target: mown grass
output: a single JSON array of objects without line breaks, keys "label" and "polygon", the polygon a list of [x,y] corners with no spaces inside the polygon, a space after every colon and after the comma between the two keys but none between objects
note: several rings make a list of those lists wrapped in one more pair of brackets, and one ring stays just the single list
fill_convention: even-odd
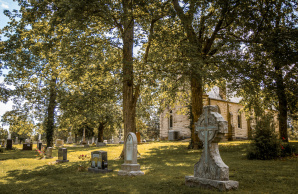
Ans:
[{"label": "mown grass", "polygon": [[[201,154],[201,150],[187,150],[187,142],[162,142],[158,143],[143,144],[138,146],[138,150],[141,155],[137,162],[141,165],[141,170],[145,172],[145,176],[133,177],[126,177],[118,176],[117,172],[120,168],[123,161],[116,158],[120,155],[122,149],[122,145],[110,145],[102,148],[92,147],[86,148],[68,147],[68,155],[69,163],[51,165],[49,164],[57,159],[57,150],[53,150],[53,159],[48,159],[38,160],[35,151],[24,151],[18,150],[6,151],[0,154],[0,193],[106,193],[216,193],[217,191],[204,190],[197,188],[190,188],[184,185],[184,176],[193,174],[193,166],[199,159]],[[246,160],[246,151],[249,141],[242,141],[240,142],[220,143],[220,151],[223,161],[230,167],[230,179],[239,181],[239,190],[235,191],[231,191],[231,193],[298,193],[298,158],[279,159],[270,161]],[[88,155],[95,150],[104,150],[108,152],[109,168],[115,170],[111,173],[105,174],[96,174],[85,172],[79,172],[77,169],[81,161],[78,157],[80,154]],[[298,147],[298,142],[291,143]]]}]

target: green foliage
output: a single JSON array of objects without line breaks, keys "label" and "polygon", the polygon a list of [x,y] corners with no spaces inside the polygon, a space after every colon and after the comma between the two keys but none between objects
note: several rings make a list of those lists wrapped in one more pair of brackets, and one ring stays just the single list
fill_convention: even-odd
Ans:
[{"label": "green foliage", "polygon": [[295,147],[292,146],[288,143],[282,143],[282,141],[278,139],[278,135],[275,132],[275,126],[273,118],[271,114],[266,114],[259,118],[254,132],[253,137],[252,143],[249,149],[248,148],[247,158],[250,159],[268,160],[273,159],[280,157],[292,156],[291,155],[296,151]]},{"label": "green foliage", "polygon": [[277,139],[277,135],[275,134],[273,120],[272,116],[268,114],[269,115],[265,115],[258,120],[256,126],[253,137],[253,141],[247,155],[248,159],[255,159],[268,160],[276,158],[281,155],[281,142]]}]

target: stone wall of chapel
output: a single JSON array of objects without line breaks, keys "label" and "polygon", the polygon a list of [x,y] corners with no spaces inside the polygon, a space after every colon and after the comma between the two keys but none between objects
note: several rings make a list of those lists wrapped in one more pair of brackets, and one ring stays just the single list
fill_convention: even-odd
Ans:
[{"label": "stone wall of chapel", "polygon": [[[237,103],[233,103],[221,100],[211,99],[208,101],[206,101],[205,105],[216,105],[219,107],[220,111],[220,113],[227,122],[228,120],[228,111],[232,113],[233,114],[232,123],[234,125],[235,135],[236,138],[248,138],[248,134],[247,121],[245,117],[245,113],[243,111],[241,114],[241,126],[242,127],[238,128],[238,111],[243,108],[243,106]],[[227,105],[228,107],[229,105],[229,111],[228,109]]]},{"label": "stone wall of chapel", "polygon": [[166,109],[160,116],[160,139],[167,139],[168,137],[168,131],[171,130],[179,131],[179,136],[182,138],[187,138],[191,136],[191,133],[189,128],[189,124],[190,122],[187,115],[185,115],[177,114],[177,112],[181,107],[182,106],[177,106],[173,109],[172,110],[173,120],[173,124],[172,128],[170,128],[169,121],[169,109]]}]

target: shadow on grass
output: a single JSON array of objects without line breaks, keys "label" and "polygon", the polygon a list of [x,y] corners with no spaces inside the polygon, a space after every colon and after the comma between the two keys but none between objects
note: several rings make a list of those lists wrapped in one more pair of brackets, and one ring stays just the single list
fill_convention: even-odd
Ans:
[{"label": "shadow on grass", "polygon": [[[118,176],[117,172],[120,168],[124,160],[109,160],[109,169],[113,169],[113,172],[105,174],[97,174],[86,172],[78,172],[77,169],[81,162],[71,162],[54,165],[46,165],[37,167],[31,170],[15,170],[7,171],[3,178],[7,180],[7,184],[1,185],[1,193],[87,193],[103,192],[104,193],[214,193],[215,191],[202,190],[197,188],[191,188],[184,186],[185,176],[193,174],[193,169],[194,165],[200,158],[202,150],[188,150],[185,145],[177,145],[150,147],[142,157],[137,160],[141,166],[141,170],[145,172],[145,176],[133,177],[126,177]],[[220,152],[224,162],[230,167],[230,179],[239,181],[240,185],[239,191],[232,191],[236,193],[247,193],[251,192],[262,193],[269,193],[272,191],[277,191],[281,189],[288,193],[294,189],[297,182],[293,176],[298,167],[293,166],[295,161],[249,161],[244,159],[245,151],[248,144],[228,145],[220,145]],[[70,147],[68,152],[84,151],[84,148]],[[98,150],[98,147],[89,147],[88,151]],[[292,177],[291,179],[286,177]]]},{"label": "shadow on grass", "polygon": [[28,158],[34,158],[36,155],[36,151],[34,150],[30,151],[32,150],[28,150],[22,151],[24,150],[20,150],[16,149],[18,150],[5,150],[5,152],[0,154],[0,161],[3,160],[17,159]]}]

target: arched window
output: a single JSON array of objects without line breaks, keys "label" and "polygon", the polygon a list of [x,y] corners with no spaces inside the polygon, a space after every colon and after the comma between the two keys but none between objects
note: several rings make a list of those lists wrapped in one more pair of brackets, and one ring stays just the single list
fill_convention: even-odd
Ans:
[{"label": "arched window", "polygon": [[171,109],[170,111],[169,124],[169,125],[170,130],[173,126],[173,114]]},{"label": "arched window", "polygon": [[241,113],[239,109],[238,111],[237,119],[238,123],[238,128],[242,128],[242,122]]}]

